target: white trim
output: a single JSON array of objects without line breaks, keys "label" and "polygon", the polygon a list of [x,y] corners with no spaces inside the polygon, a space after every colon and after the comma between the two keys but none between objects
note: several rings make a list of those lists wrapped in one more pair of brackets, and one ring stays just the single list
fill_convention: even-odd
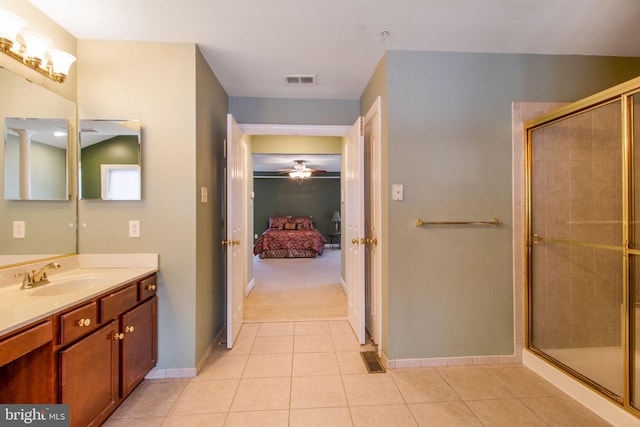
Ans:
[{"label": "white trim", "polygon": [[253,289],[255,285],[255,278],[252,278],[248,285],[247,285],[246,289],[246,293],[245,298],[249,296],[249,295]]},{"label": "white trim", "polygon": [[463,366],[486,365],[497,365],[520,364],[519,360],[512,355],[477,356],[450,357],[434,358],[391,359],[387,359],[385,354],[386,367],[390,369],[407,368],[418,368],[444,366]]},{"label": "white trim", "polygon": [[347,289],[346,284],[343,277],[341,275],[340,280],[340,284],[342,288],[345,293],[346,295],[347,293]]},{"label": "white trim", "polygon": [[613,425],[620,427],[633,426],[638,426],[638,419],[618,405],[612,402],[589,388],[580,382],[547,362],[530,351],[525,349],[523,352],[523,365],[535,372],[560,389],[572,398],[588,408],[602,418]]},{"label": "white trim", "polygon": [[346,136],[351,126],[333,125],[297,125],[275,124],[239,124],[244,135],[289,135],[312,136],[333,136],[342,137]]},{"label": "white trim", "polygon": [[157,369],[153,368],[145,377],[145,379],[158,379],[181,378],[194,378],[196,375],[196,368],[165,369]]}]

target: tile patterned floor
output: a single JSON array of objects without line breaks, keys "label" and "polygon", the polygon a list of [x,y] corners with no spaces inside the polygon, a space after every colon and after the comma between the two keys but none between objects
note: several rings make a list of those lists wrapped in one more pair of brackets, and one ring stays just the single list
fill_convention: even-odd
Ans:
[{"label": "tile patterned floor", "polygon": [[285,427],[342,426],[400,426],[607,426],[603,420],[522,365],[465,366],[391,370],[386,373],[368,374],[358,352],[372,348],[360,348],[346,321],[294,321],[271,323],[247,323],[243,326],[236,346],[230,351],[221,346],[214,350],[205,366],[195,379],[145,380],[105,423],[107,427],[132,426],[206,426],[210,427],[235,426]]}]

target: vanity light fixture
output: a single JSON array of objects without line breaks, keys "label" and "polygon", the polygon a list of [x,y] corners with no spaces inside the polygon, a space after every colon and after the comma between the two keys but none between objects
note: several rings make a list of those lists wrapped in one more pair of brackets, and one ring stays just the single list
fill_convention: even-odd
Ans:
[{"label": "vanity light fixture", "polygon": [[52,42],[46,37],[31,31],[21,31],[27,24],[25,20],[7,11],[0,10],[0,51],[18,61],[19,61],[54,81],[61,83],[65,81],[70,67],[76,59],[73,55],[56,49],[48,49]]}]

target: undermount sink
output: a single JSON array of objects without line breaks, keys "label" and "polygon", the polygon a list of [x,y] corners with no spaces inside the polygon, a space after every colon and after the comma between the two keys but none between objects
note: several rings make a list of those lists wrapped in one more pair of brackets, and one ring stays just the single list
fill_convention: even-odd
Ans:
[{"label": "undermount sink", "polygon": [[52,277],[49,279],[51,283],[29,290],[31,296],[54,296],[72,293],[83,290],[87,290],[107,284],[112,279],[107,275],[92,275],[83,274],[60,278]]}]

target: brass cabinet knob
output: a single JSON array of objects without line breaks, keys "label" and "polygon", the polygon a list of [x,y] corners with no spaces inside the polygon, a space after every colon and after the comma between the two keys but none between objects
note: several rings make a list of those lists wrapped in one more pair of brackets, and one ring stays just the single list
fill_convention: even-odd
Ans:
[{"label": "brass cabinet knob", "polygon": [[124,333],[115,333],[113,336],[114,340],[122,340],[124,337]]},{"label": "brass cabinet knob", "polygon": [[149,285],[145,288],[148,290],[155,291],[156,289],[156,285]]},{"label": "brass cabinet knob", "polygon": [[125,333],[129,333],[134,331],[134,326],[126,326],[125,329]]},{"label": "brass cabinet knob", "polygon": [[81,327],[88,326],[91,324],[91,319],[86,319],[82,318],[77,321],[76,324]]}]

